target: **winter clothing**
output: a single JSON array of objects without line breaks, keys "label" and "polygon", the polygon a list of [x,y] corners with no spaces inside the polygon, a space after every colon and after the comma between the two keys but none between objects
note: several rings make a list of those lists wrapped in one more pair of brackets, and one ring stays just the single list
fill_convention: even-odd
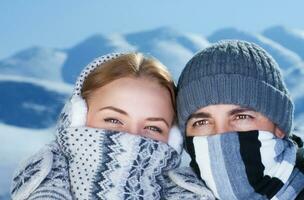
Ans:
[{"label": "winter clothing", "polygon": [[280,200],[295,199],[304,188],[304,173],[296,166],[296,155],[297,147],[289,138],[281,139],[276,137],[273,133],[262,131],[249,131],[247,132],[234,132],[208,136],[187,137],[187,148],[191,157],[191,165],[197,174],[206,184],[212,191],[216,198],[221,199],[276,199]]},{"label": "winter clothing", "polygon": [[71,186],[71,190],[74,198],[81,199],[159,199],[163,196],[164,174],[168,170],[176,168],[179,163],[180,156],[173,148],[166,144],[151,139],[125,133],[85,127],[79,127],[77,128],[69,128],[59,133],[58,140],[60,146],[69,161],[69,170]]},{"label": "winter clothing", "polygon": [[23,163],[16,172],[14,177],[11,191],[11,195],[12,199],[20,200],[22,199],[35,200],[39,199],[48,200],[52,199],[71,200],[72,198],[70,191],[70,186],[68,170],[68,164],[66,159],[59,147],[58,143],[53,143],[48,145],[42,149],[37,153]]},{"label": "winter clothing", "polygon": [[183,188],[185,191],[180,192],[178,195],[177,191],[174,196],[176,197],[170,199],[177,200],[191,199],[209,200],[215,200],[215,198],[212,192],[208,189],[203,181],[199,178],[197,176],[190,167],[183,167],[179,168],[169,171],[168,174],[172,181],[180,187],[177,187],[174,184],[174,188]]},{"label": "winter clothing", "polygon": [[177,167],[180,162],[180,155],[182,148],[182,135],[174,128],[170,131],[168,144],[146,138],[125,133],[93,128],[85,127],[85,123],[87,112],[87,107],[85,102],[80,93],[83,83],[88,74],[101,64],[121,55],[122,54],[111,54],[96,59],[83,70],[78,79],[72,96],[68,101],[60,115],[57,128],[56,141],[35,155],[22,166],[20,168],[14,177],[12,189],[12,199],[24,199],[115,199],[204,199],[178,186],[170,180],[167,174],[168,171]]},{"label": "winter clothing", "polygon": [[[304,167],[304,148],[298,148],[297,151],[295,166],[288,180],[276,195],[277,196],[272,198],[273,200],[277,199],[292,200],[300,200],[304,199],[303,181]],[[201,195],[200,198],[202,198],[202,192],[204,195],[208,194],[204,180],[202,180],[200,176],[201,175],[197,176],[192,167],[185,167],[172,170],[169,173],[169,177],[178,185],[183,188],[188,190],[195,197]],[[244,182],[244,185],[239,182],[243,181],[238,177],[244,177],[243,175],[236,174],[235,170],[241,170],[243,167],[238,167],[235,169],[230,168],[231,174],[227,171],[229,168],[228,164],[225,170],[213,170],[214,173],[210,173],[211,176],[218,177],[223,174],[230,179],[221,179],[216,181],[221,186],[218,192],[222,195],[230,195],[229,193],[225,193],[227,188],[231,191],[232,187],[235,191],[238,190],[236,196],[245,195],[244,192],[245,188],[243,187],[249,185],[248,180]],[[274,188],[276,177],[271,178],[270,175],[267,180],[267,175],[264,177],[265,185],[260,186],[259,191],[271,193],[269,192]],[[249,196],[249,195],[245,198],[238,198],[242,200],[245,199],[251,200],[252,199],[268,199],[265,194],[264,197],[258,193],[250,193],[254,196]],[[216,156],[210,156],[212,164],[218,169],[217,164],[223,166],[222,162],[218,162],[216,159]],[[236,187],[232,184],[231,180],[236,180],[238,184],[242,186]],[[222,199],[238,199],[232,196],[225,198],[219,198]],[[280,181],[281,180],[277,179],[277,186],[280,187]],[[252,165],[252,170],[247,170],[252,172],[256,166]],[[287,173],[284,171],[280,174],[278,173],[277,175],[282,175]],[[194,157],[191,163],[192,166],[195,161],[196,162]],[[231,163],[232,163],[229,158],[224,160]],[[215,199],[215,197],[209,197],[206,199]],[[262,183],[263,182],[257,181],[256,184]],[[229,183],[227,186],[223,184],[228,182]],[[240,152],[235,155],[240,156]],[[248,188],[247,187],[248,191],[253,190]],[[220,151],[224,151],[222,147]],[[224,155],[228,155],[227,151]],[[224,158],[220,155],[220,159]],[[258,174],[261,178],[261,173]],[[230,149],[234,149],[231,146]],[[214,147],[213,150],[217,150]],[[193,152],[194,154],[199,152]],[[233,192],[231,195],[235,195]],[[215,139],[209,139],[212,140],[217,140]],[[234,133],[229,133],[232,135]],[[213,146],[217,144],[211,145]]]},{"label": "winter clothing", "polygon": [[178,86],[177,107],[180,129],[184,131],[187,120],[190,115],[200,108],[213,104],[233,104],[251,108],[263,114],[278,126],[288,136],[292,129],[293,114],[294,106],[284,82],[277,63],[267,52],[257,45],[243,41],[233,40],[224,40],[206,48],[197,54],[188,62],[179,79]]},{"label": "winter clothing", "polygon": [[[179,125],[184,134],[187,121],[191,114],[204,107],[219,104],[232,104],[250,108],[264,115],[282,130],[287,135],[282,139],[275,137],[273,133],[262,131],[236,132],[224,133],[208,136],[186,137],[185,147],[191,158],[191,168],[197,176],[212,192],[217,199],[231,200],[256,199],[290,200],[295,199],[304,199],[304,164],[303,153],[296,158],[298,149],[289,138],[292,127],[294,105],[284,84],[278,65],[268,53],[257,45],[243,41],[231,40],[225,40],[208,47],[197,54],[188,62],[179,79],[177,97],[177,106]],[[176,180],[176,176],[182,177],[183,171],[175,170],[169,174],[172,180]],[[175,182],[186,189],[189,184],[182,184]],[[203,186],[201,190],[207,189]]]}]

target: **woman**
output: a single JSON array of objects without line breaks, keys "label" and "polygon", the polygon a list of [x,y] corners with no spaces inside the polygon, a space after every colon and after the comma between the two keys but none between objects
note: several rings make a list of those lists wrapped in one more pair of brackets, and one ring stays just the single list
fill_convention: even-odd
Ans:
[{"label": "woman", "polygon": [[56,141],[29,159],[18,171],[13,181],[12,194],[12,199],[146,199],[160,199],[164,194],[164,185],[168,183],[166,172],[179,165],[182,139],[179,133],[171,130],[175,120],[175,86],[167,69],[157,60],[145,57],[139,53],[130,53],[128,54],[112,54],[97,58],[82,71],[78,79],[72,96],[65,106],[60,116],[56,136]]}]

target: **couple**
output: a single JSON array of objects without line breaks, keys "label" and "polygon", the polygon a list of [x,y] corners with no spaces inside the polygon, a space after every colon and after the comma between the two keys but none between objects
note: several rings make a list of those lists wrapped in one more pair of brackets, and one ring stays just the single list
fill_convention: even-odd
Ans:
[{"label": "couple", "polygon": [[[301,145],[291,141],[294,106],[283,81],[277,64],[269,54],[257,45],[243,41],[227,40],[214,44],[198,53],[188,62],[179,79],[177,90],[167,69],[157,60],[145,57],[138,53],[105,55],[91,62],[81,73],[78,79],[72,96],[64,108],[59,119],[55,142],[49,145],[21,165],[13,180],[12,199],[222,199],[226,200],[261,199],[276,199],[281,200],[304,199],[304,160]],[[190,167],[179,168],[181,154],[183,146],[191,158]],[[174,127],[177,119],[182,135]]]}]

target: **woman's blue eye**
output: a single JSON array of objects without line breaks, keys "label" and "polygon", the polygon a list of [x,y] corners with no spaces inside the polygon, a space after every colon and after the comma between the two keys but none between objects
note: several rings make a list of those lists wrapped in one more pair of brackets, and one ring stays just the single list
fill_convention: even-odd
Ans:
[{"label": "woman's blue eye", "polygon": [[143,129],[149,130],[155,132],[157,132],[161,134],[163,133],[162,129],[158,128],[160,127],[152,126],[148,126]]},{"label": "woman's blue eye", "polygon": [[107,118],[103,120],[106,122],[116,124],[122,124],[120,125],[124,124],[120,121],[114,118]]},{"label": "woman's blue eye", "polygon": [[199,120],[193,123],[192,127],[202,126],[210,124],[209,123],[209,121],[204,119],[205,120]]}]

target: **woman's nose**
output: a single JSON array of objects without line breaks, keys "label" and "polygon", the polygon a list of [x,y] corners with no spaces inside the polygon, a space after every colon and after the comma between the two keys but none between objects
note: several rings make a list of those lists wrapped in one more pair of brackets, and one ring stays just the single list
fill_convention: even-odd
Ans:
[{"label": "woman's nose", "polygon": [[128,128],[128,132],[131,134],[138,135],[142,134],[141,133],[140,127],[137,125],[133,125]]}]

